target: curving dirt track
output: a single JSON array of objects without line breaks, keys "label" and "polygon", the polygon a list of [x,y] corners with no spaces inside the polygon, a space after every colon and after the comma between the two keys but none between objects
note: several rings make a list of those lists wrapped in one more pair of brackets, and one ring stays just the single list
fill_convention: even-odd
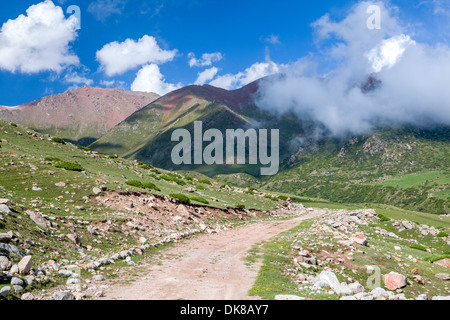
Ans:
[{"label": "curving dirt track", "polygon": [[158,258],[158,263],[149,263],[139,272],[140,279],[124,285],[113,285],[105,291],[106,296],[99,299],[138,300],[175,300],[179,299],[192,300],[241,300],[256,299],[247,295],[257,276],[261,264],[255,263],[250,267],[246,265],[244,259],[252,247],[294,227],[304,220],[317,217],[323,214],[325,210],[316,210],[302,216],[289,220],[273,222],[263,222],[240,227],[215,234],[203,235],[176,245],[163,251]]}]

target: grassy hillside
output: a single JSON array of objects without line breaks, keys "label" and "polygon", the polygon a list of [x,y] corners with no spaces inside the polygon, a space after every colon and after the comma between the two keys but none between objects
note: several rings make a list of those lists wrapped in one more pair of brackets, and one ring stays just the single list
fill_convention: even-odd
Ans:
[{"label": "grassy hillside", "polygon": [[[307,198],[324,199],[338,203],[371,203],[388,204],[410,209],[438,214],[448,213],[450,209],[450,172],[448,168],[448,159],[450,159],[450,128],[443,128],[430,131],[411,129],[404,129],[380,131],[370,136],[354,138],[342,147],[330,141],[318,142],[316,151],[295,154],[283,164],[283,170],[278,175],[260,180],[258,186],[264,189],[287,193]],[[232,175],[225,176],[221,175],[215,178],[238,186],[242,180]]]}]

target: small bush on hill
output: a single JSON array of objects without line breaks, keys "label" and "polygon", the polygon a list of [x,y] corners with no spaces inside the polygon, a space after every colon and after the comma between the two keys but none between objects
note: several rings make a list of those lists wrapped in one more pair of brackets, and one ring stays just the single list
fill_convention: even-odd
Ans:
[{"label": "small bush on hill", "polygon": [[190,201],[189,197],[186,196],[182,194],[169,194],[169,196],[175,199],[176,199],[183,204],[190,204]]},{"label": "small bush on hill", "polygon": [[65,169],[71,171],[77,171],[82,172],[80,171],[85,171],[85,170],[81,165],[77,163],[65,162],[64,161],[56,164],[55,163],[55,167]]},{"label": "small bush on hill", "polygon": [[191,201],[195,201],[203,204],[209,204],[209,202],[205,199],[201,197],[191,197],[190,199]]},{"label": "small bush on hill", "polygon": [[61,144],[65,144],[65,142],[62,138],[54,137],[52,139],[53,142]]}]

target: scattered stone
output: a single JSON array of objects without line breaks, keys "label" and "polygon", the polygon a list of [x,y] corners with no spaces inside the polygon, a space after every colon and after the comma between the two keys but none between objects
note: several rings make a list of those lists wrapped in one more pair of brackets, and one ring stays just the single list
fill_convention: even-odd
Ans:
[{"label": "scattered stone", "polygon": [[450,280],[450,275],[446,273],[438,273],[440,274],[436,274],[435,277],[442,280],[446,281]]},{"label": "scattered stone", "polygon": [[433,300],[450,300],[450,296],[436,296],[431,299]]},{"label": "scattered stone", "polygon": [[7,232],[9,233],[0,233],[0,242],[4,242],[9,243],[12,239],[13,235],[12,231]]},{"label": "scattered stone", "polygon": [[94,276],[94,281],[103,281],[104,279],[103,275],[98,275]]},{"label": "scattered stone", "polygon": [[419,273],[419,269],[418,268],[414,268],[411,272],[413,274],[418,275]]},{"label": "scattered stone", "polygon": [[36,299],[35,298],[33,294],[29,293],[26,293],[22,295],[21,300],[27,301],[31,301]]},{"label": "scattered stone", "polygon": [[8,199],[0,199],[0,205],[7,205],[5,206],[10,207],[11,205],[11,201]]},{"label": "scattered stone", "polygon": [[450,268],[450,258],[444,258],[446,259],[439,260],[434,262],[434,264],[435,264],[445,267]]},{"label": "scattered stone", "polygon": [[14,284],[13,289],[15,292],[19,292],[23,290],[23,287],[19,285],[15,285]]},{"label": "scattered stone", "polygon": [[368,243],[367,239],[364,234],[360,232],[353,235],[352,236],[350,240],[351,240],[361,245],[366,246],[368,245]]},{"label": "scattered stone", "polygon": [[354,294],[363,293],[365,290],[363,286],[358,282],[356,282],[351,284],[350,283],[349,287],[352,291]]},{"label": "scattered stone", "polygon": [[61,187],[65,187],[66,185],[66,183],[64,182],[59,182],[54,184],[56,185],[54,186]]},{"label": "scattered stone", "polygon": [[32,265],[32,257],[30,256],[26,256],[22,258],[18,265],[19,273],[20,274],[27,274],[30,272]]},{"label": "scattered stone", "polygon": [[414,226],[411,222],[407,221],[402,221],[402,226],[403,224],[404,228],[409,229],[413,229],[414,227]]},{"label": "scattered stone", "polygon": [[342,297],[338,300],[346,300],[348,301],[357,300],[357,298],[353,296],[346,296]]},{"label": "scattered stone", "polygon": [[27,210],[26,213],[27,214],[29,215],[30,219],[34,222],[39,226],[45,229],[46,229],[48,225],[47,221],[43,218],[41,214],[37,212],[31,210]]},{"label": "scattered stone", "polygon": [[0,270],[6,270],[6,271],[11,269],[12,265],[12,264],[8,257],[4,256],[0,256]]},{"label": "scattered stone", "polygon": [[4,204],[0,204],[0,213],[2,213],[6,215],[10,215],[11,213],[11,212],[8,206]]},{"label": "scattered stone", "polygon": [[177,207],[177,211],[180,216],[184,218],[189,218],[190,216],[190,214],[186,207],[184,205],[180,205]]},{"label": "scattered stone", "polygon": [[96,187],[94,187],[92,191],[93,191],[94,195],[98,195],[102,193],[102,190],[100,188]]},{"label": "scattered stone", "polygon": [[63,291],[58,291],[53,294],[53,299],[56,300],[61,300],[59,301],[66,300],[74,300],[75,298],[75,297],[72,293]]},{"label": "scattered stone", "polygon": [[0,297],[4,297],[9,295],[11,292],[11,287],[9,286],[4,286],[6,287],[2,287],[0,290]]},{"label": "scattered stone", "polygon": [[379,287],[374,289],[370,292],[370,295],[374,297],[374,298],[385,297],[383,298],[388,297],[388,294],[385,289]]},{"label": "scattered stone", "polygon": [[66,234],[66,237],[77,245],[80,246],[81,246],[81,241],[79,237],[75,234],[71,233],[73,234]]},{"label": "scattered stone", "polygon": [[400,274],[395,272],[392,272],[382,277],[386,287],[390,290],[396,290],[404,287],[407,285],[406,281],[406,277]]},{"label": "scattered stone", "polygon": [[23,286],[24,284],[23,280],[17,277],[13,277],[12,279],[11,277],[11,282],[10,284],[14,286],[14,285]]},{"label": "scattered stone", "polygon": [[418,284],[425,285],[425,281],[424,278],[419,275],[415,275],[414,277],[414,281],[418,283]]},{"label": "scattered stone", "polygon": [[421,294],[423,295],[419,295],[416,300],[420,300],[425,301],[429,300],[427,295],[425,294]]}]

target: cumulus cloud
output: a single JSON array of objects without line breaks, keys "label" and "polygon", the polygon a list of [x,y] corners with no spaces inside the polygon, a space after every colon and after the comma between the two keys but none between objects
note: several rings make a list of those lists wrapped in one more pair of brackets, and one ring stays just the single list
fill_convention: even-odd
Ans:
[{"label": "cumulus cloud", "polygon": [[191,53],[188,54],[189,61],[189,65],[191,68],[194,67],[201,67],[210,66],[214,63],[212,62],[217,62],[223,59],[223,55],[219,52],[211,53],[204,53],[200,59],[196,59],[196,58],[195,54],[191,52]]},{"label": "cumulus cloud", "polygon": [[236,74],[228,74],[218,77],[210,83],[211,85],[225,89],[230,90],[235,89],[241,87],[266,76],[275,74],[280,72],[283,66],[276,63],[268,60],[269,61],[254,64],[248,68],[244,72],[240,72]]},{"label": "cumulus cloud", "polygon": [[281,112],[294,111],[302,118],[311,120],[323,126],[333,135],[343,137],[350,135],[368,133],[376,127],[409,124],[421,126],[436,124],[450,125],[450,92],[447,87],[450,80],[450,47],[443,45],[429,46],[412,40],[395,15],[395,9],[384,5],[383,2],[374,3],[381,8],[382,29],[378,30],[371,30],[365,26],[368,16],[366,9],[373,2],[360,2],[352,8],[347,17],[339,22],[333,22],[327,14],[313,24],[318,45],[325,43],[325,48],[321,48],[325,54],[326,59],[334,61],[334,67],[326,72],[311,68],[311,65],[320,65],[321,57],[313,56],[301,59],[296,63],[284,68],[282,76],[269,78],[262,81],[255,101],[257,105],[268,110]]},{"label": "cumulus cloud", "polygon": [[151,92],[163,95],[182,87],[182,84],[175,84],[167,83],[159,68],[157,64],[149,64],[142,67],[138,72],[134,81],[131,86],[131,90],[134,91]]},{"label": "cumulus cloud", "polygon": [[212,68],[207,69],[202,72],[198,73],[198,77],[194,84],[197,85],[202,85],[213,79],[218,72],[218,70],[216,67],[212,67]]},{"label": "cumulus cloud", "polygon": [[59,72],[67,66],[79,64],[79,58],[74,54],[70,52],[70,43],[74,41],[77,37],[76,28],[77,22],[76,18],[72,16],[66,20],[61,7],[55,6],[52,1],[47,0],[28,8],[25,15],[20,15],[16,19],[5,22],[0,30],[0,69],[12,72],[31,73],[38,73],[44,71],[52,71]]},{"label": "cumulus cloud", "polygon": [[160,48],[155,38],[151,36],[145,35],[142,38],[136,41],[132,39],[128,39],[120,43],[116,41],[105,45],[101,50],[97,51],[96,57],[105,73],[109,76],[122,74],[139,66],[147,64],[161,64],[173,60],[178,50],[164,50]]}]

